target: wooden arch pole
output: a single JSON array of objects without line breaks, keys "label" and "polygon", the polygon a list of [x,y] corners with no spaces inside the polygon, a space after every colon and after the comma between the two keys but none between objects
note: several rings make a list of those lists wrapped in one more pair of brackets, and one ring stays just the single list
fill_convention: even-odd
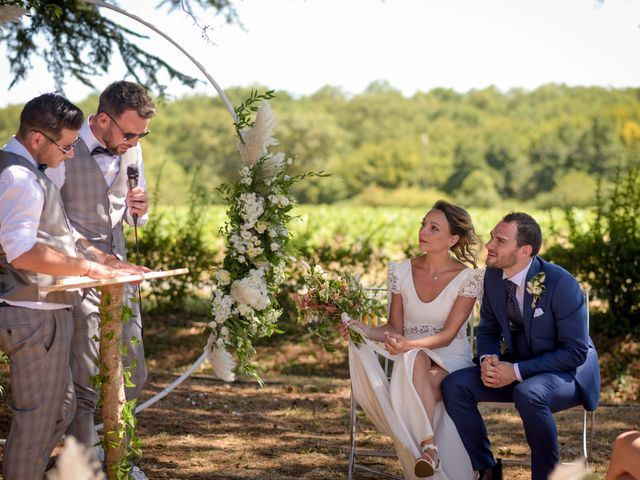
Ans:
[{"label": "wooden arch pole", "polygon": [[102,390],[105,455],[108,480],[118,480],[117,469],[113,467],[119,463],[126,455],[126,440],[123,413],[126,399],[125,395],[122,356],[122,316],[124,297],[124,285],[120,284],[99,286],[101,293],[100,320],[100,368],[99,372],[102,382]]}]

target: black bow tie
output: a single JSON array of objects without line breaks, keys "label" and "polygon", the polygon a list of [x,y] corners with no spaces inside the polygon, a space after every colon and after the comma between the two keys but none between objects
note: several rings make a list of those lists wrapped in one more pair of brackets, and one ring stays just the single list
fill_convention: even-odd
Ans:
[{"label": "black bow tie", "polygon": [[45,171],[48,167],[48,165],[44,164],[38,164],[38,168],[41,172],[45,172]]},{"label": "black bow tie", "polygon": [[91,152],[92,157],[93,156],[101,154],[104,154],[113,155],[109,150],[99,145],[100,146],[95,147]]}]

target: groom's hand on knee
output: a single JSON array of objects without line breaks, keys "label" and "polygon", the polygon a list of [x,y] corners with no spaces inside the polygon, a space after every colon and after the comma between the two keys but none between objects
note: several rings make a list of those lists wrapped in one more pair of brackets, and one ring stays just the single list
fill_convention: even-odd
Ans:
[{"label": "groom's hand on knee", "polygon": [[481,367],[481,378],[485,386],[490,387],[494,387],[498,384],[500,379],[499,360],[497,355],[487,355],[482,358]]},{"label": "groom's hand on knee", "polygon": [[495,388],[503,387],[512,383],[516,381],[517,379],[515,372],[514,364],[507,362],[499,362],[498,366],[499,376],[499,380]]}]

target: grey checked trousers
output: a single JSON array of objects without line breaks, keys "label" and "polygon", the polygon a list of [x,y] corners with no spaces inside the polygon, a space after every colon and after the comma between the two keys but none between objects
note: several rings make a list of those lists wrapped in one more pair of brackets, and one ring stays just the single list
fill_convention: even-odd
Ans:
[{"label": "grey checked trousers", "polygon": [[3,476],[5,480],[42,480],[51,452],[71,421],[75,408],[75,398],[69,365],[72,330],[72,314],[69,309],[47,310],[38,310],[20,307],[4,306],[0,308],[0,347],[10,358],[11,403],[12,421],[4,451]]}]

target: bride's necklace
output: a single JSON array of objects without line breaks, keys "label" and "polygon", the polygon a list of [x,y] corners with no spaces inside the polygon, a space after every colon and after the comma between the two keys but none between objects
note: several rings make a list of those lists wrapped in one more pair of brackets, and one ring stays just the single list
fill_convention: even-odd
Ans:
[{"label": "bride's necklace", "polygon": [[[436,281],[438,280],[440,271],[439,273],[436,269],[432,275],[433,280]],[[417,267],[423,270],[429,274],[431,274],[431,269],[427,267],[427,268],[420,266],[422,267]]]}]

